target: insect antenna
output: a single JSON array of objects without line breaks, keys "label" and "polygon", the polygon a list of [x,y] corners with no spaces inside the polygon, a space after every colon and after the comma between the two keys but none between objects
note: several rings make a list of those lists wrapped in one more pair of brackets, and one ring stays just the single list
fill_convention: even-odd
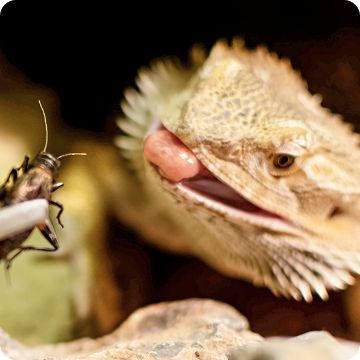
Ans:
[{"label": "insect antenna", "polygon": [[39,104],[43,114],[45,127],[45,136],[46,136],[45,140],[45,144],[44,148],[42,152],[46,152],[47,147],[48,143],[48,129],[46,115],[40,100],[38,100]]},{"label": "insect antenna", "polygon": [[56,158],[58,159],[68,156],[85,156],[88,154],[86,153],[68,153],[61,155]]},{"label": "insect antenna", "polygon": [[[40,100],[38,100],[39,104],[43,114],[45,127],[45,134],[46,136],[45,140],[45,144],[44,148],[42,152],[46,152],[47,147],[48,143],[48,129],[46,115]],[[84,156],[88,154],[84,153],[67,153],[59,156],[57,159],[68,156]]]}]

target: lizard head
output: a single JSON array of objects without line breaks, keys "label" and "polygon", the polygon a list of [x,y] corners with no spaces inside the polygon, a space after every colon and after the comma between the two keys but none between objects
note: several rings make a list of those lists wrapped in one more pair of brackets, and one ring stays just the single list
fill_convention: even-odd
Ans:
[{"label": "lizard head", "polygon": [[[176,207],[183,205],[204,228],[205,237],[211,238],[206,246],[206,239],[196,244],[204,250],[193,250],[215,267],[232,276],[243,276],[256,283],[268,286],[276,293],[300,299],[311,300],[314,291],[326,299],[328,289],[340,289],[353,281],[350,272],[360,272],[360,160],[359,137],[336,115],[321,107],[321,99],[309,93],[305,83],[287,61],[279,59],[262,48],[252,51],[245,50],[236,40],[231,48],[222,42],[216,45],[208,58],[189,75],[182,78],[185,84],[174,92],[152,110],[154,122],[145,142],[144,149],[145,160],[152,170],[150,176],[160,179],[162,187],[176,199]],[[148,96],[153,79],[148,77],[139,82],[140,89]]]}]

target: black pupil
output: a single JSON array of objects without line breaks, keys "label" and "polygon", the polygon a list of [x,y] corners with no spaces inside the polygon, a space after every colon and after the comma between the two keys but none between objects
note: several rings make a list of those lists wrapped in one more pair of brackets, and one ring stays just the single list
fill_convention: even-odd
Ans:
[{"label": "black pupil", "polygon": [[276,163],[278,167],[286,167],[291,165],[293,161],[293,157],[289,155],[283,154],[285,155],[279,155]]}]

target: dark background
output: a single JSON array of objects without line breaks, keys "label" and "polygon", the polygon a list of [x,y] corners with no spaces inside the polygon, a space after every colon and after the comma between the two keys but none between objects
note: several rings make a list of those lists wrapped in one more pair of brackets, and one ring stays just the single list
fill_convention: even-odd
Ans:
[{"label": "dark background", "polygon": [[[229,39],[235,35],[243,35],[249,48],[263,43],[281,56],[287,56],[308,81],[310,90],[324,95],[324,104],[342,114],[360,130],[360,17],[355,5],[345,0],[285,1],[207,1],[127,2],[123,1],[90,3],[83,2],[15,0],[5,5],[0,16],[0,47],[8,60],[34,81],[52,88],[59,95],[62,118],[70,125],[96,131],[109,130],[112,118],[119,112],[119,104],[124,88],[133,85],[137,69],[156,57],[175,55],[185,60],[190,46],[194,43],[203,43],[209,49],[218,38],[225,37]],[[120,229],[122,240],[117,242],[119,249],[114,254],[128,254],[128,263],[113,258],[113,263],[118,265],[119,283],[129,278],[129,272],[136,271],[133,265],[137,255],[145,251],[148,257],[152,281],[141,273],[130,278],[136,280],[128,284],[130,294],[135,283],[144,288],[151,286],[146,303],[197,296],[218,299],[233,305],[248,317],[253,329],[265,335],[295,335],[308,330],[326,329],[339,336],[345,336],[347,332],[346,316],[342,312],[341,294],[333,294],[330,302],[315,301],[312,305],[274,298],[268,290],[254,288],[251,284],[223,277],[196,259],[186,259],[168,255],[152,249],[133,249],[133,233],[128,233],[128,243],[123,239],[128,229]]]},{"label": "dark background", "polygon": [[53,1],[14,0],[5,5],[0,15],[0,47],[10,62],[22,70],[34,81],[50,87],[60,95],[62,116],[68,124],[93,130],[103,130],[106,121],[119,110],[118,104],[124,88],[132,85],[138,67],[147,64],[152,58],[167,55],[176,55],[184,59],[190,46],[196,42],[204,43],[209,48],[219,38],[243,35],[249,48],[263,43],[280,54],[290,56],[295,66],[307,70],[301,60],[301,55],[305,55],[310,42],[318,41],[322,43],[333,38],[335,33],[347,28],[351,34],[360,24],[360,17],[354,4],[345,0],[333,1],[258,1],[250,0],[140,2],[130,1],[105,2]]}]

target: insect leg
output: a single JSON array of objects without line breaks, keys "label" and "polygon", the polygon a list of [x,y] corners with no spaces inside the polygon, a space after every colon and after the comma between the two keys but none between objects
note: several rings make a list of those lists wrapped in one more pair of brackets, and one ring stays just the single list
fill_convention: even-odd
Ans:
[{"label": "insect leg", "polygon": [[15,170],[19,170],[18,171],[22,169],[24,173],[28,171],[29,167],[29,160],[30,160],[29,156],[26,155],[23,161],[23,163]]},{"label": "insect leg", "polygon": [[22,253],[23,249],[21,249],[17,251],[13,256],[8,259],[7,257],[5,260],[5,269],[8,270],[9,270],[12,262],[16,257]]},{"label": "insect leg", "polygon": [[8,259],[6,259],[6,269],[9,269],[13,260],[18,256],[24,251],[32,250],[37,251],[48,252],[52,252],[56,251],[59,247],[55,232],[50,222],[47,218],[44,223],[38,226],[39,229],[43,235],[51,245],[53,247],[49,248],[42,247],[28,246],[23,246],[19,247],[18,251],[11,257]]},{"label": "insect leg", "polygon": [[17,168],[12,168],[8,175],[6,179],[3,183],[0,188],[1,189],[5,188],[5,187],[12,177],[14,183],[17,180],[18,172]]},{"label": "insect leg", "polygon": [[0,187],[0,193],[1,195],[1,190],[4,189],[7,184],[10,180],[12,177],[14,183],[17,179],[18,175],[18,171],[19,171],[22,169],[24,173],[28,170],[29,161],[29,157],[27,156],[25,156],[25,157],[22,164],[18,167],[16,168],[12,168],[6,179],[2,185]]},{"label": "insect leg", "polygon": [[56,206],[59,208],[59,211],[56,217],[61,227],[64,227],[60,219],[60,217],[64,209],[64,206],[61,204],[55,201],[51,200],[49,200],[49,204]]},{"label": "insect leg", "polygon": [[60,183],[56,183],[52,185],[51,193],[52,192],[54,192],[63,186],[64,186],[64,183],[58,182]]},{"label": "insect leg", "polygon": [[59,247],[59,246],[55,232],[55,231],[49,219],[46,219],[44,223],[37,226],[43,235],[53,247],[53,248],[48,249],[40,248],[41,251],[56,251]]}]

